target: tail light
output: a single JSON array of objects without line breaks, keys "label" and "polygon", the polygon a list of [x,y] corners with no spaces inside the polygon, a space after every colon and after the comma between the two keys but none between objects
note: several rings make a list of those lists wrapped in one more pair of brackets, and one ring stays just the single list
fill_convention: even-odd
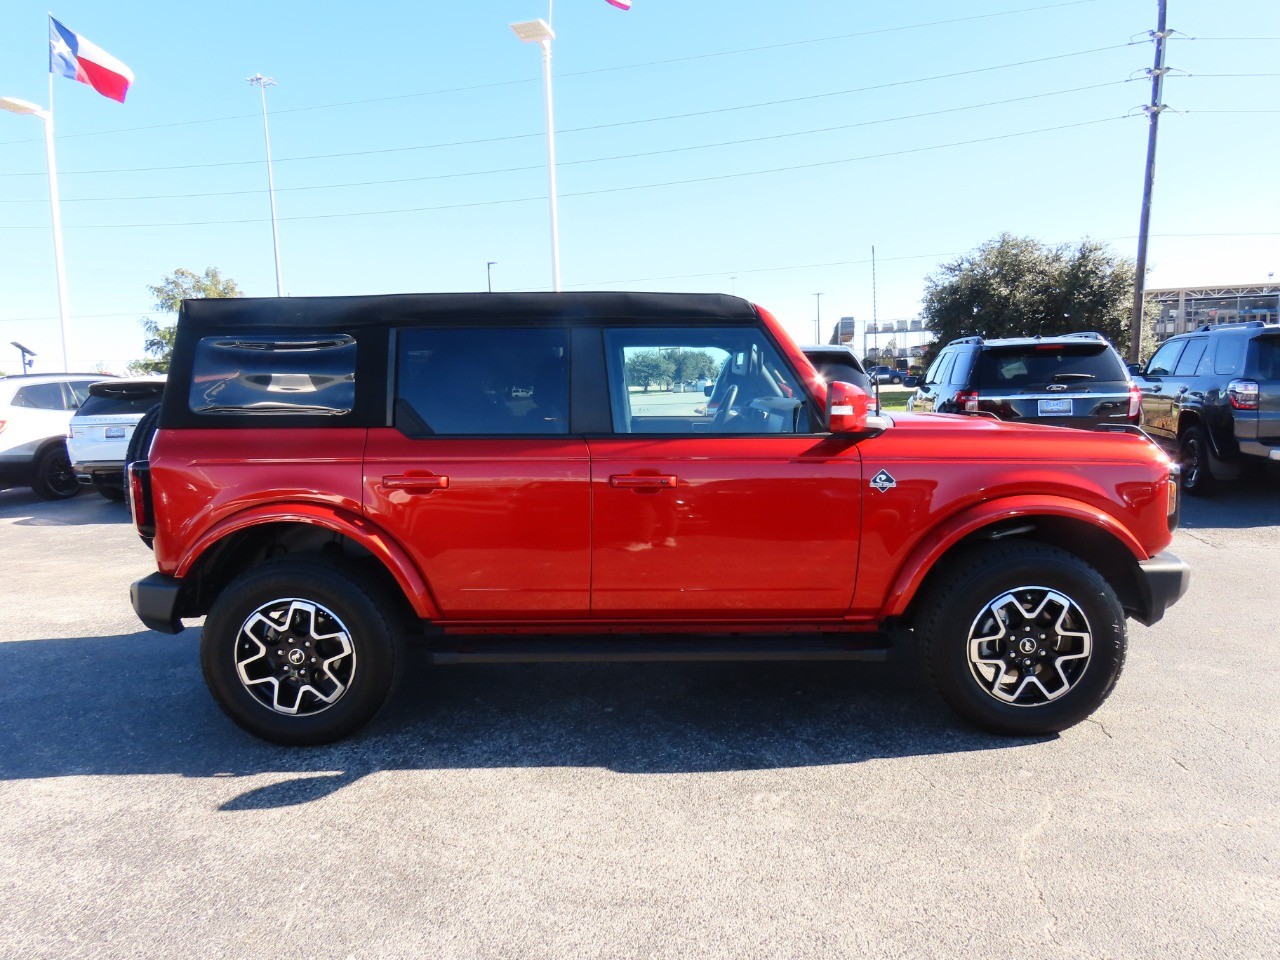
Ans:
[{"label": "tail light", "polygon": [[1166,481],[1167,495],[1167,516],[1168,530],[1172,532],[1178,528],[1180,516],[1179,511],[1179,471],[1176,466],[1170,473]]},{"label": "tail light", "polygon": [[979,408],[979,395],[977,390],[961,390],[956,393],[955,398],[955,402],[960,409],[967,412],[976,412]]},{"label": "tail light", "polygon": [[154,512],[152,507],[149,471],[149,463],[145,461],[137,461],[127,465],[127,479],[129,494],[129,502],[133,521],[138,532],[145,542],[150,543],[155,534]]},{"label": "tail light", "polygon": [[1129,396],[1127,416],[1128,422],[1136,424],[1140,422],[1142,394],[1140,388],[1132,383],[1129,387]]},{"label": "tail light", "polygon": [[1234,409],[1245,410],[1259,410],[1259,387],[1255,381],[1237,379],[1229,382],[1227,386],[1227,393],[1230,404]]}]

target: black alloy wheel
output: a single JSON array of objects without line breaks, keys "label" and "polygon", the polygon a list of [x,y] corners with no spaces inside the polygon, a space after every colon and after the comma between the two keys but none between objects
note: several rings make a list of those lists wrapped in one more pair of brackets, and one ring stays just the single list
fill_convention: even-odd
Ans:
[{"label": "black alloy wheel", "polygon": [[46,500],[57,500],[68,499],[77,495],[80,491],[80,484],[71,466],[65,442],[59,441],[44,448],[38,455],[34,464],[34,472],[31,486],[36,495]]},{"label": "black alloy wheel", "polygon": [[1213,491],[1214,483],[1210,467],[1210,455],[1207,434],[1201,426],[1194,424],[1187,427],[1180,437],[1179,446],[1179,461],[1181,468],[1180,481],[1182,489],[1190,495],[1203,496]]}]

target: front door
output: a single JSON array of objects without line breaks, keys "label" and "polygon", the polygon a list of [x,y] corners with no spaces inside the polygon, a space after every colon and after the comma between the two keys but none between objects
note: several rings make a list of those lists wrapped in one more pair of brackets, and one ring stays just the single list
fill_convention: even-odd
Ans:
[{"label": "front door", "polygon": [[[853,595],[858,540],[861,463],[855,445],[810,431],[811,404],[799,380],[757,327],[613,329],[604,333],[614,430],[610,436],[589,438],[593,516],[592,617],[597,618],[781,619],[842,617]],[[722,399],[713,411],[696,385],[704,370],[719,377],[713,393]]]}]

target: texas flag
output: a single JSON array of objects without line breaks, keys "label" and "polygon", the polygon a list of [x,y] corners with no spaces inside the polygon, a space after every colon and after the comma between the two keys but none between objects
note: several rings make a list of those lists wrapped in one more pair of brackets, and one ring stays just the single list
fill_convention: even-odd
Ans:
[{"label": "texas flag", "polygon": [[88,84],[104,96],[123,103],[129,86],[134,78],[132,71],[123,63],[87,39],[73,32],[50,16],[50,72]]}]

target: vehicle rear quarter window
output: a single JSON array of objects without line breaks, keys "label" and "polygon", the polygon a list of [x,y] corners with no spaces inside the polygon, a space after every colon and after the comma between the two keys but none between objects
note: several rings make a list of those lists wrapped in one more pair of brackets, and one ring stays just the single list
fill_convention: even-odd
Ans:
[{"label": "vehicle rear quarter window", "polygon": [[410,437],[447,436],[559,435],[568,433],[569,388],[568,333],[564,328],[453,328],[444,327],[401,330],[398,339],[395,427]]},{"label": "vehicle rear quarter window", "polygon": [[1174,376],[1193,376],[1207,347],[1207,337],[1196,337],[1188,341],[1173,370]]},{"label": "vehicle rear quarter window", "polygon": [[254,416],[295,415],[338,416],[352,412],[355,398],[356,341],[350,336],[339,334],[318,336],[290,335],[272,336],[212,336],[201,339],[196,345],[189,399],[190,411],[201,416]]},{"label": "vehicle rear quarter window", "polygon": [[[674,328],[610,329],[605,331],[606,358],[614,432],[681,435],[794,433],[809,431],[807,399],[799,380],[757,327]],[[708,374],[716,378],[709,392],[698,385]]]},{"label": "vehicle rear quarter window", "polygon": [[994,348],[984,352],[977,364],[977,383],[980,387],[1021,389],[1056,383],[1125,381],[1127,376],[1118,356],[1105,343],[1084,341],[1078,343],[1049,343],[1011,348]]},{"label": "vehicle rear quarter window", "polygon": [[1215,348],[1214,357],[1214,372],[1218,375],[1230,376],[1238,374],[1243,369],[1248,341],[1245,337],[1227,335],[1218,337]]},{"label": "vehicle rear quarter window", "polygon": [[64,410],[69,408],[63,393],[61,384],[57,382],[31,385],[20,387],[16,392],[12,402],[12,406],[51,410]]},{"label": "vehicle rear quarter window", "polygon": [[950,373],[954,366],[956,353],[954,350],[944,350],[930,367],[925,376],[925,382],[930,385],[949,382]]}]

